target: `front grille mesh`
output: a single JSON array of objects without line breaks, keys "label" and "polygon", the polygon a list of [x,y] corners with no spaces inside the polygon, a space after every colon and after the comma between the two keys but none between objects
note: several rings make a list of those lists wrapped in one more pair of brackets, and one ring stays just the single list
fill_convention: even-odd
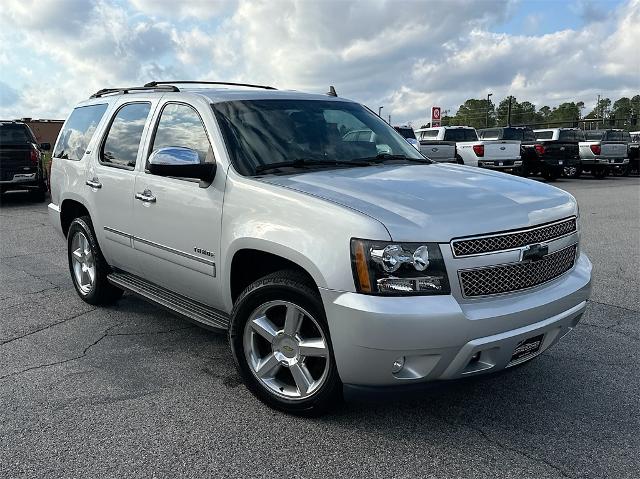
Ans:
[{"label": "front grille mesh", "polygon": [[542,284],[559,276],[571,269],[574,265],[577,247],[573,245],[548,255],[539,261],[508,264],[470,270],[463,270],[459,272],[462,289],[464,296],[469,297],[491,295],[516,291]]},{"label": "front grille mesh", "polygon": [[463,240],[458,240],[453,242],[453,252],[458,257],[512,249],[547,241],[569,234],[576,231],[576,218],[570,218],[570,219],[550,225],[493,236]]}]

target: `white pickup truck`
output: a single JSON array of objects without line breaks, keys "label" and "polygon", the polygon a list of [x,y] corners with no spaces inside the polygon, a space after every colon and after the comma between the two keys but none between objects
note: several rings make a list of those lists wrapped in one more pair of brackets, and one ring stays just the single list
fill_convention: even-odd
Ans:
[{"label": "white pickup truck", "polygon": [[604,178],[608,174],[615,169],[627,170],[629,165],[628,148],[628,144],[630,141],[629,133],[618,129],[604,129],[600,130],[584,131],[585,141],[579,142],[579,150],[581,165],[583,171],[590,171],[593,176],[597,178]]},{"label": "white pickup truck", "polygon": [[419,139],[423,136],[432,140],[448,142],[455,142],[457,162],[467,165],[506,171],[519,171],[523,165],[520,153],[520,140],[479,140],[475,128],[464,126],[446,126],[419,130],[420,134]]}]

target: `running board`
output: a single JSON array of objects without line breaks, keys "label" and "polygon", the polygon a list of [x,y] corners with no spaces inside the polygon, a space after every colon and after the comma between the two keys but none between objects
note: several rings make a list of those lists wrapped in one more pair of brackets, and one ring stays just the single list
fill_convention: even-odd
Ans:
[{"label": "running board", "polygon": [[122,272],[114,272],[107,276],[108,281],[115,286],[130,292],[189,320],[209,328],[217,330],[228,330],[229,324],[229,315],[223,312],[181,295],[131,274]]}]

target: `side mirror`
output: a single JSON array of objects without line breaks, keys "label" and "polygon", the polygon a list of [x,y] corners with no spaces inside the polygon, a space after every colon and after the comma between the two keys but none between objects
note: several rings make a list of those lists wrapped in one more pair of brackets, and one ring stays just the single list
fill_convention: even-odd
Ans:
[{"label": "side mirror", "polygon": [[184,178],[195,178],[200,180],[200,187],[205,188],[211,184],[215,176],[216,170],[216,163],[201,163],[198,152],[189,148],[179,147],[166,147],[153,151],[148,160],[149,163],[148,170],[151,174],[162,176]]},{"label": "side mirror", "polygon": [[43,143],[42,143],[39,145],[41,150],[46,151],[50,151],[51,149],[51,144],[47,142]]}]

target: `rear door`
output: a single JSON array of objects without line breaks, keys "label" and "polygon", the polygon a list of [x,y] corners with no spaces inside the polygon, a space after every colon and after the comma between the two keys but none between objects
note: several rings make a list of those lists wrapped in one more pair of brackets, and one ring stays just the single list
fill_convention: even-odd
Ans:
[{"label": "rear door", "polygon": [[219,168],[213,183],[205,188],[200,187],[198,180],[185,178],[163,177],[149,173],[146,167],[149,155],[155,150],[169,146],[189,148],[198,152],[201,162],[216,162],[212,142],[202,119],[206,115],[213,119],[210,105],[204,103],[196,107],[180,102],[168,101],[161,106],[153,121],[153,128],[145,155],[145,160],[136,179],[135,190],[137,197],[134,201],[134,247],[141,252],[142,274],[149,281],[213,307],[221,307],[219,280],[217,276],[216,264],[220,249],[220,234],[225,177],[224,171]]},{"label": "rear door", "polygon": [[136,95],[135,102],[126,95],[115,104],[111,118],[93,155],[93,160],[87,172],[85,184],[87,191],[86,195],[91,205],[92,217],[94,228],[104,255],[110,265],[135,274],[140,274],[139,252],[134,250],[132,234],[134,230],[133,217],[133,208],[136,167],[137,162],[141,160],[141,143],[147,132],[149,118],[158,101],[151,97],[141,98]]}]

